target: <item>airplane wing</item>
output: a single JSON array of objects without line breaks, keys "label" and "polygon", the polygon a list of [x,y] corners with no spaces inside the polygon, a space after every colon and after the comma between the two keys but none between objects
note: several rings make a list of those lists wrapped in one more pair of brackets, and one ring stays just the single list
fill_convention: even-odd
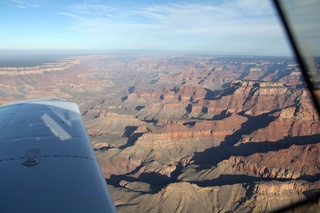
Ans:
[{"label": "airplane wing", "polygon": [[38,99],[0,106],[0,212],[117,212],[107,188],[105,180],[102,174],[84,126],[78,106],[74,103],[51,99]]}]

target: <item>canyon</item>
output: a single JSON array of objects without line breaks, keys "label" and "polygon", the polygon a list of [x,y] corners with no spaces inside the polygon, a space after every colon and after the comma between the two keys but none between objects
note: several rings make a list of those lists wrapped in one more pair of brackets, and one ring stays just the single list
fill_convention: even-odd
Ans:
[{"label": "canyon", "polygon": [[55,63],[45,64],[33,67],[0,67],[0,79],[1,105],[16,101],[37,98],[54,98],[70,100],[78,104],[95,152],[118,212],[270,212],[310,198],[317,194],[320,188],[320,122],[306,86],[302,78],[298,64],[292,59],[283,57],[189,56],[100,55],[84,55],[65,58]]}]

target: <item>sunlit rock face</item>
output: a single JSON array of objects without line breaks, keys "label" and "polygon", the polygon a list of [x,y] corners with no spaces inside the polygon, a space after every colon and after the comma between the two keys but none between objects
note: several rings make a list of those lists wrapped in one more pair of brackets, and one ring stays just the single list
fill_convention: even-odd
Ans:
[{"label": "sunlit rock face", "polygon": [[1,104],[32,98],[60,98],[76,102],[79,106],[103,173],[108,183],[113,198],[119,212],[269,212],[310,197],[320,188],[320,158],[320,124],[307,90],[302,82],[297,65],[288,58],[238,58],[199,56],[154,57],[110,55],[101,56],[80,56],[43,66],[19,68],[0,68],[0,78]]}]

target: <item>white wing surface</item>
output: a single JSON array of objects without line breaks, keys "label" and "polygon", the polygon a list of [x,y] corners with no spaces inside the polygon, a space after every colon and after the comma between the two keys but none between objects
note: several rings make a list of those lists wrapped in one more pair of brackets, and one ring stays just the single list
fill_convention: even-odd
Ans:
[{"label": "white wing surface", "polygon": [[0,107],[0,212],[117,212],[109,193],[104,179],[97,161],[88,136],[84,127],[78,106],[74,103],[59,100],[47,99],[41,99],[27,101],[6,105]]}]

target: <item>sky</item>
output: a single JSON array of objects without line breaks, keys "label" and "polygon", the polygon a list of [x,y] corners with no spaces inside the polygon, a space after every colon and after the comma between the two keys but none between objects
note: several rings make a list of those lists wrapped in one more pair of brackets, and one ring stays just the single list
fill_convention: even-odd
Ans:
[{"label": "sky", "polygon": [[120,0],[70,0],[66,1],[60,0],[0,0],[0,51],[24,49],[31,50],[42,49],[105,50],[149,50],[172,51],[191,53],[202,53],[238,55],[292,56],[291,50],[282,27],[271,2],[264,0],[180,0],[136,0],[132,1]]}]

